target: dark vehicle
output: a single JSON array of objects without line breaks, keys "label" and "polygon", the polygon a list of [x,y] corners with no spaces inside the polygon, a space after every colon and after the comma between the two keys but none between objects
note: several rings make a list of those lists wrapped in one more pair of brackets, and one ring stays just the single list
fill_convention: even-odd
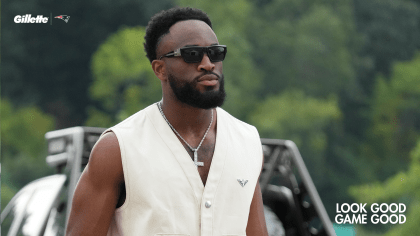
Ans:
[{"label": "dark vehicle", "polygon": [[[6,236],[24,235],[29,236],[58,236],[65,235],[66,224],[70,211],[74,190],[82,172],[89,160],[90,152],[102,133],[106,129],[91,127],[74,127],[66,129],[48,132],[45,136],[48,142],[48,155],[46,159],[47,164],[56,169],[57,174],[39,179],[30,183],[18,192],[12,199],[1,214],[1,235]],[[260,181],[266,213],[275,216],[267,218],[267,225],[275,225],[282,229],[275,234],[269,230],[270,235],[303,236],[321,235],[330,236],[335,235],[332,225],[296,145],[292,141],[275,139],[261,139],[263,147],[265,160],[264,166]]]}]

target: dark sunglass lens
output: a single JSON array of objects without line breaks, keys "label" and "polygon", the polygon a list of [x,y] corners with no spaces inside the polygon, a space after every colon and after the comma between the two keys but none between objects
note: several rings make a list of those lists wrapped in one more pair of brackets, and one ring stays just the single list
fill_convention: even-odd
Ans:
[{"label": "dark sunglass lens", "polygon": [[221,46],[217,46],[209,48],[209,56],[211,60],[211,61],[216,62],[223,61],[225,57],[226,53],[226,48],[225,48]]},{"label": "dark sunglass lens", "polygon": [[195,48],[196,49],[184,49],[181,54],[184,59],[185,62],[190,63],[200,62],[203,56],[203,49],[199,49]]}]

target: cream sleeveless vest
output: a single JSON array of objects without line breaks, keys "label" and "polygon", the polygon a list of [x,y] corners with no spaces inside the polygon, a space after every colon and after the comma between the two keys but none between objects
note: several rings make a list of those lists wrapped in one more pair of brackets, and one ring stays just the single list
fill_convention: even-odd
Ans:
[{"label": "cream sleeveless vest", "polygon": [[238,120],[220,108],[217,108],[217,129],[215,150],[205,188],[191,157],[161,115],[156,103],[133,115],[110,129],[116,134],[120,146],[126,189],[126,201],[120,208],[116,209],[108,234],[114,236],[199,236],[246,235],[246,228],[252,199],[262,165],[262,147],[257,130],[252,126]]}]

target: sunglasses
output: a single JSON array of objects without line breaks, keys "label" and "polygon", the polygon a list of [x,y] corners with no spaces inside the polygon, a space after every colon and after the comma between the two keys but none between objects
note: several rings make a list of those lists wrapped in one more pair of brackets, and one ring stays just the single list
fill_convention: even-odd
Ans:
[{"label": "sunglasses", "polygon": [[159,60],[160,60],[164,57],[171,57],[182,56],[183,60],[187,63],[194,63],[201,62],[205,52],[209,58],[211,62],[220,62],[224,60],[227,51],[227,47],[224,45],[214,45],[212,46],[205,47],[193,46],[188,46],[180,48],[174,51],[160,57]]}]

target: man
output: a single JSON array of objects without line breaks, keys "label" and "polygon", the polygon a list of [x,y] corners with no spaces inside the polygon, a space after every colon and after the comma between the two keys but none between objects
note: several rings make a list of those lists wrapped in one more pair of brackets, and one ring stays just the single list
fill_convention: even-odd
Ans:
[{"label": "man", "polygon": [[226,46],[220,45],[212,28],[211,21],[205,13],[197,9],[185,8],[174,8],[155,15],[147,26],[145,40],[145,49],[154,71],[162,86],[162,101],[151,105],[106,131],[92,150],[89,163],[82,175],[75,191],[72,207],[67,229],[67,235],[189,235],[193,236],[228,235],[241,235],[256,236],[267,235],[260,187],[258,181],[263,162],[262,149],[257,130],[254,127],[237,120],[220,108],[225,98],[223,69],[222,64],[227,50]]}]

